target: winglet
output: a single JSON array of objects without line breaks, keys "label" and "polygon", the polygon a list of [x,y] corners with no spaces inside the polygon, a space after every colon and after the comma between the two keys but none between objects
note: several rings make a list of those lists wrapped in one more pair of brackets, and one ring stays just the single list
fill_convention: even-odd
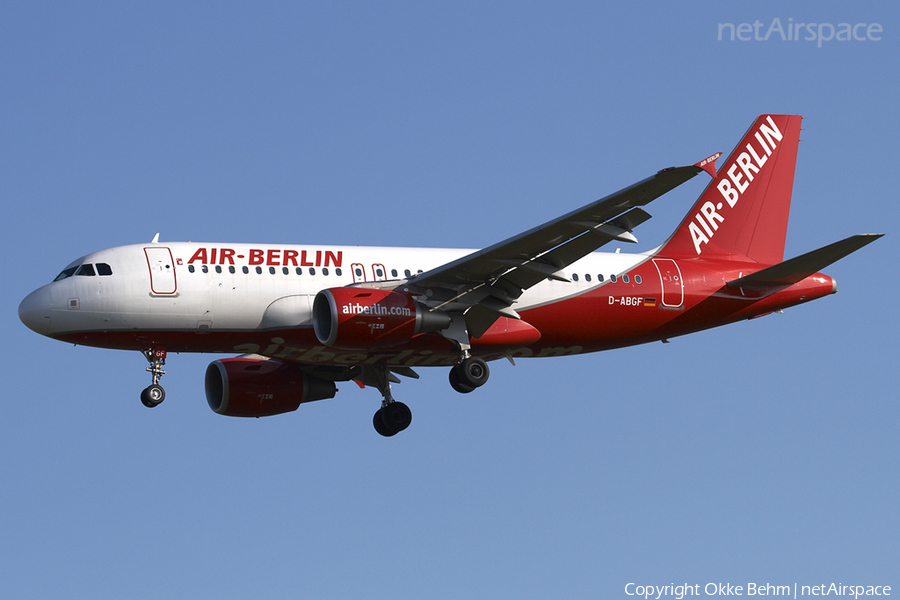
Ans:
[{"label": "winglet", "polygon": [[716,169],[715,162],[722,154],[722,152],[718,152],[714,154],[693,165],[702,169],[708,173],[712,178],[716,178]]},{"label": "winglet", "polygon": [[159,233],[156,233],[151,242],[153,244],[159,243]]}]

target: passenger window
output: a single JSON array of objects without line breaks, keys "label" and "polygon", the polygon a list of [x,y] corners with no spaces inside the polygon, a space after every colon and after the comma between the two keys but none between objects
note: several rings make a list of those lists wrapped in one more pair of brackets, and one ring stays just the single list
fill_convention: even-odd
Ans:
[{"label": "passenger window", "polygon": [[328,276],[329,275],[329,271],[327,267],[326,267],[322,269],[322,273],[324,276]]},{"label": "passenger window", "polygon": [[289,273],[289,268],[285,267],[283,267],[282,271],[284,275],[288,275]]},{"label": "passenger window", "polygon": [[572,280],[576,282],[580,279],[579,278],[578,274],[574,273],[572,275]]},{"label": "passenger window", "polygon": [[356,277],[362,277],[362,270],[359,268],[355,268],[354,272],[355,272]]},{"label": "passenger window", "polygon": [[340,277],[341,275],[342,277],[342,272],[341,268],[336,268],[335,270],[336,276]]},{"label": "passenger window", "polygon": [[189,265],[188,267],[188,271],[191,273],[193,273],[195,272],[195,268],[194,265]]},{"label": "passenger window", "polygon": [[216,273],[222,273],[222,269],[220,265],[219,267],[218,264],[215,268]]},{"label": "passenger window", "polygon": [[598,274],[597,277],[598,281],[602,283],[604,281],[604,277],[602,274]]},{"label": "passenger window", "polygon": [[201,269],[203,273],[208,273],[208,269],[207,265],[202,265]]},{"label": "passenger window", "polygon": [[392,269],[391,272],[391,276],[395,278],[398,276],[398,273],[396,269]]},{"label": "passenger window", "polygon": [[255,268],[257,274],[262,274],[262,268],[258,266],[257,265],[256,270]]},{"label": "passenger window", "polygon": [[642,283],[642,279],[640,275],[635,275],[634,280],[635,278],[635,283],[640,284]]},{"label": "passenger window", "polygon": [[384,276],[383,270],[381,268],[377,268],[379,269],[376,269],[376,275],[379,279],[380,278]]},{"label": "passenger window", "polygon": [[625,283],[629,283],[629,276],[626,274],[622,276],[622,281]]},{"label": "passenger window", "polygon": [[230,274],[234,274],[236,271],[234,266],[229,266],[229,272]]},{"label": "passenger window", "polygon": [[271,274],[275,274],[276,271],[274,267],[269,267],[269,273]]},{"label": "passenger window", "polygon": [[247,274],[249,273],[249,269],[247,266],[243,266],[242,269],[243,274]]},{"label": "passenger window", "polygon": [[311,268],[313,267],[309,268],[309,274],[314,276],[316,273],[315,268]]},{"label": "passenger window", "polygon": [[106,263],[98,263],[96,266],[98,275],[103,276],[112,276],[112,270],[110,266]]},{"label": "passenger window", "polygon": [[298,275],[302,275],[302,268],[298,267],[296,269],[296,274]]},{"label": "passenger window", "polygon": [[411,277],[411,273],[409,269],[406,269],[404,272],[406,278],[410,278]]},{"label": "passenger window", "polygon": [[610,281],[613,283],[616,283],[617,279],[617,276],[614,274],[613,273],[610,277]]},{"label": "passenger window", "polygon": [[591,280],[591,275],[589,274],[585,274],[585,280],[588,282],[592,281]]},{"label": "passenger window", "polygon": [[85,264],[78,268],[75,274],[77,276],[95,276],[95,272],[92,264]]}]

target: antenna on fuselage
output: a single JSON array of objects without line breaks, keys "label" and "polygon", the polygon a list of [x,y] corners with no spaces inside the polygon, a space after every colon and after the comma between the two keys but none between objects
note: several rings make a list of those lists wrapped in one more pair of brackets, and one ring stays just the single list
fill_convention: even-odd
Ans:
[{"label": "antenna on fuselage", "polygon": [[159,242],[159,233],[156,233],[151,242],[153,244],[155,244]]}]

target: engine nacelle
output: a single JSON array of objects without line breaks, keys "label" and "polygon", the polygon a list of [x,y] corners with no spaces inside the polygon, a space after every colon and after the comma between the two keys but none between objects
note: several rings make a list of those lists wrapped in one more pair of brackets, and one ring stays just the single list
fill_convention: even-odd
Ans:
[{"label": "engine nacelle", "polygon": [[450,315],[442,311],[432,311],[415,300],[411,294],[392,290],[346,287],[325,289],[316,294],[313,306],[313,319],[316,336],[321,343],[330,347],[351,350],[364,350],[390,346],[406,342],[417,334],[438,331],[450,326]]},{"label": "engine nacelle", "polygon": [[210,407],[216,413],[229,416],[256,417],[275,415],[296,410],[301,403],[334,397],[337,390],[333,381],[324,380],[304,373],[299,366],[274,360],[251,358],[232,358],[213,361],[207,368],[205,379],[206,396]]}]

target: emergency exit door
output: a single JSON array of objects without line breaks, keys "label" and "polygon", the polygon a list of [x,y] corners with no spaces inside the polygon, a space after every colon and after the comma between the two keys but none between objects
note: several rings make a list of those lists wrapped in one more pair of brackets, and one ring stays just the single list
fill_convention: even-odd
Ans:
[{"label": "emergency exit door", "polygon": [[151,293],[157,295],[170,295],[175,293],[177,288],[176,277],[173,258],[170,249],[166,247],[148,247],[143,249],[146,256],[150,274],[150,283]]},{"label": "emergency exit door", "polygon": [[684,297],[684,288],[680,270],[676,262],[672,259],[659,258],[655,258],[651,260],[655,265],[660,277],[662,290],[661,301],[661,306],[665,308],[682,308]]}]

